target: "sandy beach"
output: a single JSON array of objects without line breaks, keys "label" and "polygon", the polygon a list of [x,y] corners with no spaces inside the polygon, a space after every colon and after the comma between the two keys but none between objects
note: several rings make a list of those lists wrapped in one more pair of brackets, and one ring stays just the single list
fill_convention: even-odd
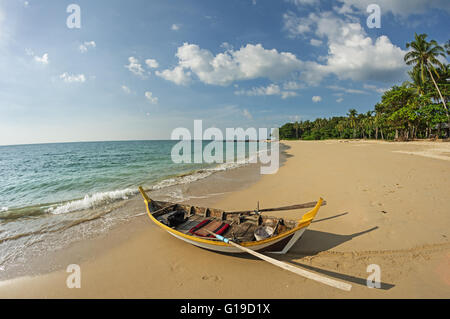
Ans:
[{"label": "sandy beach", "polygon": [[[286,160],[277,174],[258,176],[256,167],[240,168],[216,175],[188,186],[184,191],[191,194],[189,203],[231,210],[254,209],[258,200],[261,207],[273,207],[313,201],[322,196],[327,202],[303,236],[286,255],[273,257],[352,284],[352,292],[344,292],[292,274],[252,257],[220,254],[195,247],[174,238],[156,226],[144,215],[113,229],[106,235],[76,243],[62,252],[45,254],[35,265],[43,269],[41,273],[0,281],[0,298],[450,298],[450,213],[448,204],[450,184],[450,143],[430,142],[395,143],[372,141],[330,141],[301,141],[283,142],[287,147]],[[82,289],[67,289],[67,264],[80,264],[82,273]],[[381,267],[382,289],[370,289],[366,286],[367,268],[371,263]],[[144,203],[139,196],[122,203],[120,209],[132,209],[139,213],[145,213]],[[285,217],[298,219],[307,211],[291,211],[278,213]],[[201,194],[207,192],[219,195],[202,198]]]}]

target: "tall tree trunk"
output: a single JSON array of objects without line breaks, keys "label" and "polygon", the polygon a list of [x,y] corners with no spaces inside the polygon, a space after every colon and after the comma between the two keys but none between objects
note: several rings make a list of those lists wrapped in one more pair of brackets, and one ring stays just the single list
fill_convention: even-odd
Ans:
[{"label": "tall tree trunk", "polygon": [[427,64],[427,69],[434,84],[437,90],[443,104],[445,109],[448,121],[448,124],[450,130],[450,117],[449,113],[445,100],[442,95],[436,82],[434,79],[434,78],[431,71]]},{"label": "tall tree trunk", "polygon": [[375,139],[378,140],[378,125],[375,129]]}]

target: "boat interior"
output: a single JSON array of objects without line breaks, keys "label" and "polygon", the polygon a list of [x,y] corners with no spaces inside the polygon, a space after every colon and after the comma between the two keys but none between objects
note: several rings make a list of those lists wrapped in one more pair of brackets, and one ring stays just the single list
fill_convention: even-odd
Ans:
[{"label": "boat interior", "polygon": [[218,209],[208,208],[157,201],[151,201],[149,207],[153,217],[163,224],[187,235],[206,238],[209,240],[217,240],[210,232],[227,237],[236,242],[248,242],[261,240],[276,236],[280,234],[296,227],[298,222],[281,218],[262,215],[256,211],[234,212],[228,212]]}]

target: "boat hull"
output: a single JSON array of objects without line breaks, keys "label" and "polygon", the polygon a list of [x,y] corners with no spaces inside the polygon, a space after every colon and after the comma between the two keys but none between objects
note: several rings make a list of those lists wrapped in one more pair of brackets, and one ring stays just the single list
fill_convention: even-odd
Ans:
[{"label": "boat hull", "polygon": [[[248,247],[249,248],[255,251],[262,252],[268,252],[272,253],[285,254],[301,237],[306,229],[306,228],[299,230],[292,234],[280,239]],[[171,232],[168,232],[173,236],[195,246],[206,249],[219,252],[228,253],[246,253],[241,250],[231,245],[215,245],[215,242],[211,241],[211,243],[197,241],[195,238],[191,239],[183,237]]]},{"label": "boat hull", "polygon": [[[313,209],[307,213],[298,221],[297,226],[276,236],[271,237],[263,240],[243,242],[239,243],[239,245],[258,252],[268,252],[282,254],[286,254],[301,237],[316,215],[324,200],[321,198]],[[181,232],[162,223],[153,216],[151,200],[141,188],[140,189],[141,193],[144,198],[148,215],[151,220],[162,229],[168,232],[173,236],[195,246],[214,251],[226,253],[243,253],[243,251],[228,243],[213,239],[194,236]]]}]

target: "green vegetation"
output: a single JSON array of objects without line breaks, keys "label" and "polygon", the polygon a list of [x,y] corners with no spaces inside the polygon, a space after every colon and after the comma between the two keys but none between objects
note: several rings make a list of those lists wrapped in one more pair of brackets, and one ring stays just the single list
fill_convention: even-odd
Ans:
[{"label": "green vegetation", "polygon": [[405,55],[405,63],[414,67],[408,72],[411,79],[399,86],[394,86],[385,92],[381,98],[381,101],[374,106],[374,110],[361,115],[354,109],[350,109],[346,116],[327,118],[319,118],[314,121],[302,121],[283,125],[280,129],[280,139],[300,139],[307,140],[365,138],[372,139],[407,140],[419,138],[449,137],[450,121],[450,116],[448,108],[448,102],[450,94],[450,76],[449,65],[441,62],[438,58],[449,56],[450,41],[446,42],[445,49],[437,44],[435,40],[426,41],[427,35],[423,34],[419,35],[415,34],[415,39],[405,46],[411,50]]}]

